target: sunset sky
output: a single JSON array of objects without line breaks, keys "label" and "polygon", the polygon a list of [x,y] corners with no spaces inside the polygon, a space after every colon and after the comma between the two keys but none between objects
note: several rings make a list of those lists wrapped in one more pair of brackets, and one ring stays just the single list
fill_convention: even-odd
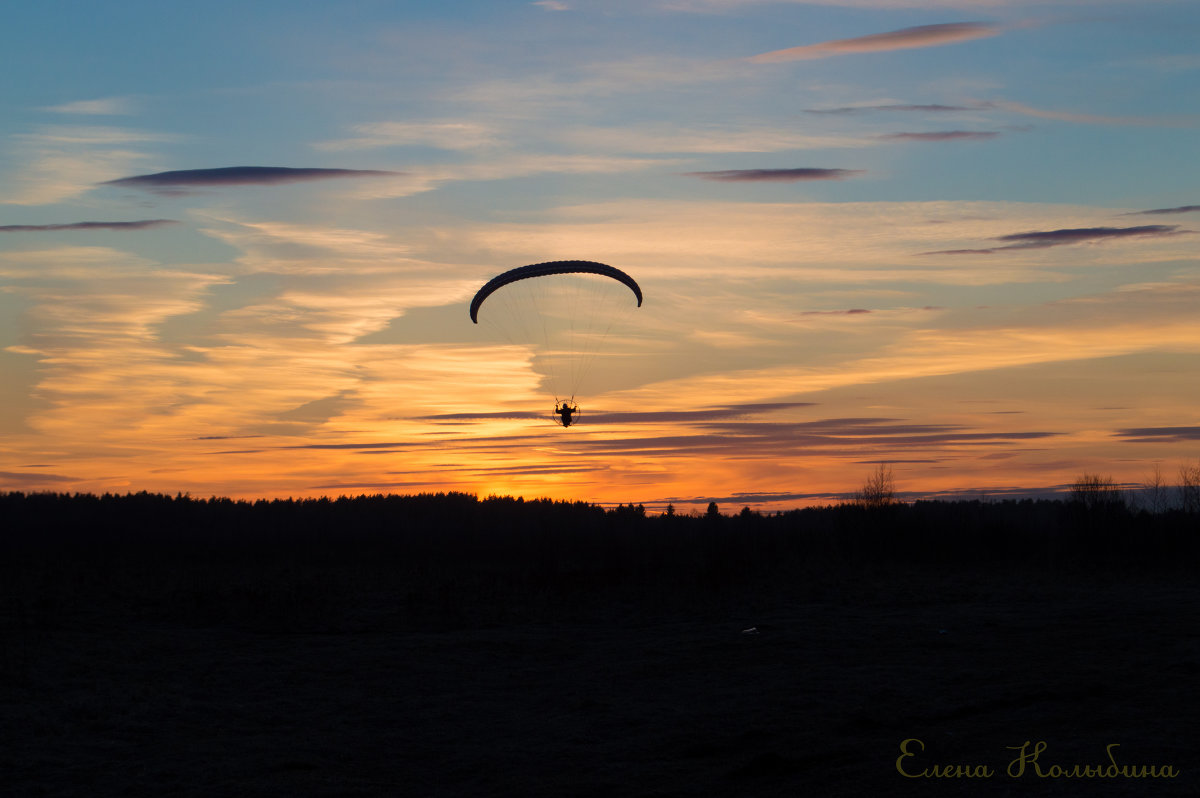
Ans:
[{"label": "sunset sky", "polygon": [[[73,2],[10,3],[0,38],[0,490],[183,493],[250,498],[449,490],[679,507],[783,509],[834,500],[858,488],[877,463],[890,463],[903,495],[979,498],[1051,493],[1088,471],[1139,484],[1159,462],[1165,477],[1200,456],[1200,11],[1196,0],[542,0],[538,2]],[[554,425],[545,343],[505,339],[467,316],[472,294],[492,276],[518,265],[564,259],[603,261],[637,278],[646,299],[605,336],[588,384],[579,387],[580,423],[567,429]]]}]

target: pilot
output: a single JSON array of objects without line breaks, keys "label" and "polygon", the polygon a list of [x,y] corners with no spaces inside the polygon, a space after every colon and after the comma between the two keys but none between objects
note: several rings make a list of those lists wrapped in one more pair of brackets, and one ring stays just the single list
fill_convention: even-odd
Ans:
[{"label": "pilot", "polygon": [[578,407],[571,405],[569,401],[564,401],[560,404],[556,403],[555,413],[560,416],[562,425],[568,428],[573,422],[572,415],[578,412]]}]

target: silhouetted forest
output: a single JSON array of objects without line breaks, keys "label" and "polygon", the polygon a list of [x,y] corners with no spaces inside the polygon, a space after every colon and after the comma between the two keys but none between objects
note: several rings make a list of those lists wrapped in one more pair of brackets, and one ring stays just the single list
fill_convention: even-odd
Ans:
[{"label": "silhouetted forest", "polygon": [[[1195,680],[1200,668],[1194,617],[1200,515],[1179,510],[1150,514],[1086,493],[1077,501],[895,502],[884,491],[877,501],[775,513],[654,514],[639,507],[443,494],[249,502],[156,495],[0,494],[0,731],[0,769],[10,795],[479,796],[746,795],[1196,795]],[[1177,779],[1012,779],[1003,769],[1026,740],[1047,740],[1056,766],[1103,764],[1112,743],[1122,764],[1170,766]],[[908,779],[894,766],[902,740],[929,744],[918,765],[983,762],[998,769],[987,790],[974,779]]]},{"label": "silhouetted forest", "polygon": [[[83,606],[95,610],[105,603],[143,613],[182,614],[197,622],[316,626],[357,622],[408,625],[501,622],[536,611],[622,596],[701,604],[729,592],[805,594],[828,586],[830,575],[869,575],[871,568],[1040,574],[1099,573],[1110,570],[1193,571],[1200,551],[1200,515],[1176,510],[1157,514],[1132,511],[1123,504],[1033,500],[892,503],[878,508],[850,504],[763,514],[749,510],[723,515],[713,504],[704,515],[652,514],[633,504],[607,509],[585,503],[448,493],[247,501],[150,495],[10,494],[0,495],[7,620],[37,626]],[[387,618],[350,620],[338,614],[365,599]]]}]

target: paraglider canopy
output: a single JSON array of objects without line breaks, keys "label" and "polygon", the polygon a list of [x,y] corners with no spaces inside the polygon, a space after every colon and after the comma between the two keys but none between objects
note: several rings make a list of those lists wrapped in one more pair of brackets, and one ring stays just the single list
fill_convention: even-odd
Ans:
[{"label": "paraglider canopy", "polygon": [[[586,260],[563,260],[528,265],[506,271],[487,281],[472,298],[469,311],[472,322],[493,329],[511,344],[531,348],[531,364],[541,378],[541,388],[556,397],[554,418],[566,428],[578,417],[579,410],[574,400],[598,358],[608,354],[608,336],[643,300],[641,288],[629,274],[610,265]],[[614,359],[607,364],[609,368],[617,367]],[[556,401],[561,396],[572,397],[565,401]]]},{"label": "paraglider canopy", "polygon": [[643,300],[641,289],[633,278],[619,269],[608,265],[591,261],[570,260],[539,263],[516,268],[503,273],[490,280],[477,292],[470,305],[470,317],[474,323],[478,323],[478,311],[485,300],[499,288],[516,281],[542,276],[578,273],[588,273],[611,277],[627,285],[634,292],[639,308]]}]

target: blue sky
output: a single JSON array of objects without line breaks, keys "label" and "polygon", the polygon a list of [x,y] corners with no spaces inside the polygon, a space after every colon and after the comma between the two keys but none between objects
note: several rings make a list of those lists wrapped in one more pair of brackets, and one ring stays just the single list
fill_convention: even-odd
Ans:
[{"label": "blue sky", "polygon": [[[0,488],[162,491],[247,496],[448,489],[681,505],[716,498],[774,508],[852,491],[872,463],[893,462],[901,488],[930,495],[1052,491],[1087,469],[1132,483],[1195,457],[1200,278],[1197,260],[1200,6],[1185,0],[1044,2],[859,0],[579,2],[531,3],[27,3],[9,10],[0,45],[12,66],[0,85],[0,435]],[[579,387],[591,421],[563,431],[547,422],[547,342],[503,340],[464,321],[470,296],[492,274],[526,263],[567,258],[605,261],[636,275],[648,301],[608,338],[592,384]]]}]

